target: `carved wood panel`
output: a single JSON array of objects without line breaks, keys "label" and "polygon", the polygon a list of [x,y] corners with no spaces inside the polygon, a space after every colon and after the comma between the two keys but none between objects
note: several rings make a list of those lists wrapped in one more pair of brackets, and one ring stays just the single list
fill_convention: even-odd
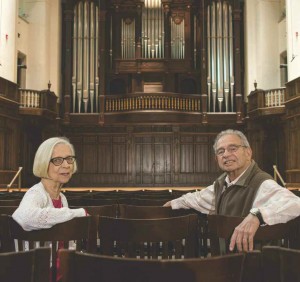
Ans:
[{"label": "carved wood panel", "polygon": [[154,185],[164,186],[162,185],[172,186],[173,179],[172,178],[172,172],[171,167],[173,159],[172,156],[172,140],[171,136],[141,136],[139,137],[135,137],[135,164],[134,162],[135,170],[135,181],[137,185]]}]

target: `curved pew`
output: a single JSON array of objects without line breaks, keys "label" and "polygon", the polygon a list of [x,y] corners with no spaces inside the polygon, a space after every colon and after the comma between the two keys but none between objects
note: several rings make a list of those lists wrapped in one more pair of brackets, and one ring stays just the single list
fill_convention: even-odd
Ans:
[{"label": "curved pew", "polygon": [[[1,215],[1,220],[6,231],[3,243],[3,249],[11,251],[23,251],[28,248],[33,249],[37,247],[45,246],[45,242],[50,242],[52,251],[51,254],[51,261],[56,262],[58,247],[69,248],[69,242],[71,241],[74,246],[74,241],[76,241],[76,250],[92,252],[96,252],[96,223],[99,217],[86,216],[88,217],[78,217],[66,222],[55,225],[51,228],[31,231],[25,231],[18,223],[14,221],[12,217],[8,215]],[[52,282],[56,281],[57,269],[55,263],[52,263]],[[17,248],[15,248],[14,240],[17,241]],[[63,243],[63,246],[60,244]]]},{"label": "curved pew", "polygon": [[[129,219],[121,218],[99,217],[98,234],[100,241],[100,253],[106,255],[114,255],[118,256],[147,258],[151,259],[160,257],[165,258],[186,258],[197,257],[198,253],[197,222],[197,215],[187,215],[185,216],[155,219]],[[182,243],[183,238],[185,243]]]},{"label": "curved pew", "polygon": [[156,260],[149,260],[111,257],[102,255],[84,254],[72,251],[62,250],[60,254],[62,265],[62,273],[63,275],[62,282],[94,282],[102,281],[125,282],[136,282],[147,281],[164,282],[168,281],[177,282],[206,282],[210,281],[219,282],[240,282],[243,272],[245,254],[237,254],[204,259]]},{"label": "curved pew", "polygon": [[[254,239],[255,246],[262,248],[266,244],[273,244],[277,245],[279,241],[283,246],[287,246],[291,248],[299,248],[299,229],[300,217],[297,218],[286,223],[282,224],[260,226],[255,234]],[[234,230],[236,226],[240,224],[244,218],[240,217],[236,217],[219,215],[208,215],[208,225],[209,231],[211,235],[211,249],[212,255],[218,255],[222,253],[228,253],[229,241]],[[221,247],[219,243],[219,238],[225,239],[225,249]]]}]

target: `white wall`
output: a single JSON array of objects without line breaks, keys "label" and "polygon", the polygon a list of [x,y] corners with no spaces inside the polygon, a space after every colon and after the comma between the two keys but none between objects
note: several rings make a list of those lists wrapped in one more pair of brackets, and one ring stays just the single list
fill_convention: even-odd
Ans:
[{"label": "white wall", "polygon": [[51,17],[49,22],[50,26],[51,49],[49,51],[51,59],[50,62],[50,80],[52,85],[51,90],[55,92],[59,96],[61,92],[61,77],[62,79],[61,70],[61,25],[62,27],[61,20],[61,5],[60,0],[52,0],[50,6],[50,11]]},{"label": "white wall", "polygon": [[16,46],[16,24],[17,4],[17,0],[0,0],[0,76],[6,79],[11,81],[16,82],[17,65]]},{"label": "white wall", "polygon": [[[49,8],[47,4],[47,1],[43,0],[44,1],[28,1],[24,3],[25,10],[28,15],[27,20],[29,22],[28,27],[28,38],[24,38],[25,42],[27,42],[26,55],[27,57],[26,88],[39,90],[47,88],[47,83],[50,78],[49,73],[49,48],[48,44],[47,39],[50,38],[49,29],[48,18],[50,17],[49,12]],[[22,37],[25,35],[20,32]]]},{"label": "white wall", "polygon": [[258,84],[258,88],[264,89],[268,89],[280,87],[280,55],[282,47],[279,43],[280,30],[279,25],[281,10],[280,0],[246,0],[245,3],[245,95],[248,95],[254,88],[253,84],[255,80]]},{"label": "white wall", "polygon": [[[18,16],[18,0],[0,0],[0,76],[16,83],[17,81],[17,57],[18,51],[25,54],[27,67],[26,74],[26,88],[37,90],[47,89],[49,79],[52,85],[51,90],[59,95],[61,86],[60,77],[60,70],[61,28],[61,0],[23,0],[22,5],[23,12],[26,14],[26,21]],[[6,33],[8,37],[6,40]]]},{"label": "white wall", "polygon": [[[287,24],[287,32],[288,30],[287,39],[287,49],[288,71],[288,82],[300,76],[300,19],[299,15],[300,9],[300,0],[286,0]],[[298,33],[298,37],[297,34],[295,34]]]}]

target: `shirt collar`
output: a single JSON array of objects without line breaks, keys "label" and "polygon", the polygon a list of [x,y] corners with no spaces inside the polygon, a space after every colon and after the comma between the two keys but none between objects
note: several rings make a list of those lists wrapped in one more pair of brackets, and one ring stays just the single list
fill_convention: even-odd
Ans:
[{"label": "shirt collar", "polygon": [[250,166],[251,166],[252,162],[251,162],[249,166],[234,180],[230,182],[228,175],[225,178],[225,183],[224,183],[226,187],[226,188],[236,184],[241,177],[243,176]]}]

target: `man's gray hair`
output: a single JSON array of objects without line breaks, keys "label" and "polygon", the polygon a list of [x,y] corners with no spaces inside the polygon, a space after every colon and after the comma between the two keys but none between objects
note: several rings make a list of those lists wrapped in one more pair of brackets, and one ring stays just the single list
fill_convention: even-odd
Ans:
[{"label": "man's gray hair", "polygon": [[248,141],[246,136],[240,131],[231,129],[227,129],[219,133],[216,138],[213,146],[215,153],[217,149],[217,144],[220,138],[226,135],[234,135],[238,136],[241,140],[243,146],[250,147],[250,145]]}]

